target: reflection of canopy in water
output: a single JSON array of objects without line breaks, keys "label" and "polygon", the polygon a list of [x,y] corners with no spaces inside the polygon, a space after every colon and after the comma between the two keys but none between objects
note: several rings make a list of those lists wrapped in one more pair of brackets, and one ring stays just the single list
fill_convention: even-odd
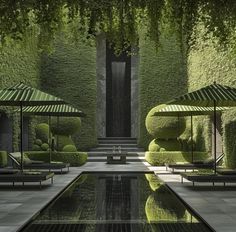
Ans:
[{"label": "reflection of canopy in water", "polygon": [[145,174],[145,176],[147,180],[149,183],[150,188],[154,191],[160,186],[161,182],[160,182],[155,174]]},{"label": "reflection of canopy in water", "polygon": [[184,206],[172,193],[168,191],[164,185],[160,185],[158,189],[148,197],[148,198],[145,205],[145,209],[147,220],[152,223],[156,223],[162,221],[170,221],[174,222],[180,220],[184,220],[185,218],[186,210]]}]

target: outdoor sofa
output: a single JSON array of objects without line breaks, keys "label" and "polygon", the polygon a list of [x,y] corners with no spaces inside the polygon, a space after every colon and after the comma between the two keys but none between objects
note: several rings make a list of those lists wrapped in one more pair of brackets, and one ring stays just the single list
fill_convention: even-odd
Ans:
[{"label": "outdoor sofa", "polygon": [[[175,170],[175,169],[180,170],[185,170],[186,173],[186,170],[204,169],[209,169],[214,167],[214,160],[212,159],[208,159],[210,160],[202,161],[196,161],[192,163],[179,163],[165,164],[166,168],[166,170],[171,169],[172,172],[176,171]],[[221,154],[216,160],[216,164],[218,165],[220,161],[221,161],[224,156],[224,154]]]},{"label": "outdoor sofa", "polygon": [[23,172],[15,170],[10,170],[0,170],[0,182],[9,182],[13,184],[14,187],[16,182],[20,182],[24,185],[25,182],[38,182],[41,189],[42,183],[42,182],[51,179],[51,184],[53,183],[53,179],[54,173],[52,172],[31,172],[27,171]]},{"label": "outdoor sofa", "polygon": [[181,183],[183,183],[183,179],[185,179],[192,182],[193,186],[195,185],[195,182],[199,182],[204,183],[202,182],[208,183],[212,183],[214,187],[215,182],[216,183],[223,183],[225,187],[226,182],[227,183],[236,183],[236,171],[235,174],[228,175],[230,174],[223,175],[218,173],[214,174],[208,174],[190,173],[180,173],[181,177]]},{"label": "outdoor sofa", "polygon": [[[24,159],[24,169],[31,170],[49,170],[49,171],[53,170],[54,172],[57,170],[59,170],[61,174],[69,171],[70,164],[69,163],[57,162],[46,163],[42,161],[38,161],[29,159],[27,155],[24,154],[23,161]],[[12,160],[13,166],[14,167],[20,168],[20,163],[21,153],[19,152],[13,152],[15,153],[10,153],[8,154],[10,159]]]}]

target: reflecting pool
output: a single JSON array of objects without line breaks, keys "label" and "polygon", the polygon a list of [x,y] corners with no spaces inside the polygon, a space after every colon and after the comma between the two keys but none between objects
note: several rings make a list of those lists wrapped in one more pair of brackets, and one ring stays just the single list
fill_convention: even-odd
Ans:
[{"label": "reflecting pool", "polygon": [[23,231],[26,232],[80,232],[122,232],[137,232],[141,231],[150,232],[160,232],[164,231],[183,232],[201,231],[202,232],[211,231],[208,227],[191,212],[154,174],[147,173],[142,174],[138,173],[86,173],[81,175],[56,199],[34,218]]}]

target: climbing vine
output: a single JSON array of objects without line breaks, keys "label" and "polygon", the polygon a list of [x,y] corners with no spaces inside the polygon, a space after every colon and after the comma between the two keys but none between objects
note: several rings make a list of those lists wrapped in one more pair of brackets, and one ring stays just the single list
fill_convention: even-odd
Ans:
[{"label": "climbing vine", "polygon": [[171,31],[176,31],[181,42],[184,38],[187,43],[194,43],[194,39],[191,35],[196,22],[201,18],[205,25],[208,33],[212,33],[223,42],[227,42],[229,36],[235,27],[236,21],[236,0],[56,0],[28,0],[24,1],[20,0],[2,0],[0,3],[0,38],[1,44],[4,44],[8,38],[15,40],[21,40],[25,32],[32,29],[33,25],[38,26],[38,35],[40,44],[46,44],[53,40],[57,32],[61,30],[65,24],[71,23],[76,19],[80,19],[76,29],[84,32],[85,37],[94,38],[100,31],[105,32],[110,42],[115,44],[117,49],[123,49],[132,44],[137,44],[138,39],[137,26],[145,22],[148,28],[148,34],[158,47],[161,28],[166,24]]}]

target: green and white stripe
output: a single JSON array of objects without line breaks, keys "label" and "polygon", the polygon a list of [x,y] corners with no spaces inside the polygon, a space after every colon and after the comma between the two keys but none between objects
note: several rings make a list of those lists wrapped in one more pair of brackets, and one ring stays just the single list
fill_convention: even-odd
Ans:
[{"label": "green and white stripe", "polygon": [[[51,105],[37,106],[33,106],[23,107],[23,113],[29,115],[33,115],[50,116],[60,116],[73,117],[71,116],[80,117],[85,117],[85,114],[81,111],[71,106],[64,104],[60,105]],[[19,110],[18,111],[19,113]]]},{"label": "green and white stripe", "polygon": [[65,101],[55,96],[51,95],[32,87],[26,85],[22,83],[20,83],[10,87],[0,90],[0,105],[14,106],[18,106],[22,105],[25,106],[36,105],[40,105],[65,104]]},{"label": "green and white stripe", "polygon": [[[178,105],[169,105],[163,104],[156,107],[156,111],[154,114],[154,116],[183,116],[209,115],[214,113],[214,108],[212,107],[202,107],[196,106]],[[216,107],[216,111],[223,111],[229,108],[225,107]]]},{"label": "green and white stripe", "polygon": [[197,90],[183,95],[175,98],[166,104],[185,105],[197,106],[208,107],[219,106],[223,107],[232,106],[236,106],[236,88],[213,83],[215,84],[209,85],[207,86]]}]

